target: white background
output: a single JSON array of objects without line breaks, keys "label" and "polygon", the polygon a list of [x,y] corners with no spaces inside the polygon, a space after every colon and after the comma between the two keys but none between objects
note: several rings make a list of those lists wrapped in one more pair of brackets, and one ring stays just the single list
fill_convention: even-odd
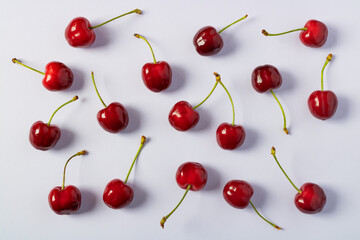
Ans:
[{"label": "white background", "polygon": [[[87,1],[3,1],[0,12],[0,103],[1,109],[0,140],[0,239],[229,239],[340,239],[354,239],[360,236],[357,215],[359,211],[359,159],[358,155],[360,110],[359,77],[359,1],[307,1],[295,2],[275,0],[269,1]],[[205,104],[199,108],[200,122],[193,130],[183,133],[172,129],[167,120],[168,112],[177,101],[186,100],[195,105],[207,95],[214,83],[213,71],[218,71],[234,99],[237,124],[243,125],[247,133],[244,145],[235,151],[224,151],[216,144],[215,131],[219,123],[231,121],[231,106],[225,92],[219,87]],[[84,196],[79,214],[60,216],[52,212],[47,201],[47,195],[52,188],[61,184],[64,163],[72,154],[86,148],[90,154],[72,160],[67,169],[67,184],[77,185]],[[322,213],[307,216],[296,209],[293,200],[296,193],[278,168],[270,153],[271,146],[276,146],[278,158],[289,175],[298,187],[308,181],[319,184],[325,190],[328,199]],[[94,25],[135,8],[143,9],[143,15],[130,15],[95,30],[97,37],[94,47],[83,49],[71,48],[64,38],[64,29],[72,18],[85,16]],[[201,162],[208,171],[208,184],[202,191],[189,193],[181,206],[166,223],[164,231],[159,225],[160,219],[174,207],[185,191],[177,186],[174,176],[178,166],[187,161]],[[141,134],[149,137],[128,182],[134,189],[134,200],[128,208],[120,210],[109,209],[102,201],[103,188],[113,178],[124,179],[139,144]],[[157,60],[166,60],[173,68],[173,83],[169,89],[158,94],[148,91],[141,79],[141,66],[153,59],[144,41],[132,37],[135,32],[144,35],[152,44]],[[90,76],[91,69],[95,72],[98,88],[105,102],[119,101],[125,105],[131,115],[127,130],[117,134],[111,134],[101,129],[96,120],[96,113],[102,106],[95,93]],[[64,132],[55,149],[44,152],[35,150],[28,141],[29,128],[37,119],[47,122],[54,109],[77,94],[81,99],[60,110],[53,120]],[[270,93],[260,94],[251,87],[250,76],[254,67],[268,63],[276,66],[283,77],[283,85],[275,92],[283,104],[288,119],[289,137],[282,133],[282,113]],[[307,107],[307,99],[311,92],[320,88],[320,71],[328,53],[334,53],[334,58],[325,71],[325,88],[335,92],[339,100],[338,110],[332,119],[324,121],[313,118]],[[47,63],[55,60],[63,62],[75,72],[75,83],[70,89],[60,92],[49,92],[41,84],[42,76],[11,62],[13,56],[42,71]],[[222,198],[222,188],[230,179],[244,179],[254,187],[253,202],[265,217],[282,227],[284,231],[277,231],[258,217],[250,206],[242,211],[231,207]],[[193,36],[199,28],[209,25],[219,29],[246,14],[250,15],[247,19],[223,32],[224,47],[219,55],[204,58],[197,54],[192,44]],[[314,49],[303,46],[296,33],[280,37],[266,38],[261,33],[262,27],[273,33],[303,27],[306,21],[314,18],[325,23],[329,30],[328,41],[321,49]]]}]

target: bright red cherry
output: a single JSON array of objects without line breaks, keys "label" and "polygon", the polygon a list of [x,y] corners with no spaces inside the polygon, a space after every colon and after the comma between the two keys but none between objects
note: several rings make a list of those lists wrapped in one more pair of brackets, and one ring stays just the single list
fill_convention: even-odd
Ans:
[{"label": "bright red cherry", "polygon": [[248,206],[249,202],[253,208],[258,215],[264,220],[275,228],[279,230],[283,229],[281,228],[264,218],[257,210],[254,205],[250,200],[252,196],[254,191],[250,184],[245,181],[241,180],[231,180],[224,186],[223,191],[223,196],[227,203],[233,207],[236,208],[242,209]]},{"label": "bright red cherry", "polygon": [[142,36],[138,34],[134,34],[135,37],[143,39],[148,45],[150,48],[152,55],[154,63],[147,63],[143,66],[142,71],[142,77],[143,81],[147,88],[154,92],[159,92],[166,89],[170,86],[172,79],[172,71],[170,66],[167,62],[163,61],[156,61],[156,59],[154,53],[150,44],[147,40],[147,39]]},{"label": "bright red cherry", "polygon": [[323,73],[325,68],[328,63],[332,58],[332,54],[329,54],[323,67],[321,73],[321,91],[315,91],[309,96],[308,101],[308,106],[310,111],[313,116],[319,119],[324,120],[331,118],[335,113],[337,108],[338,102],[336,95],[332,91],[326,90],[328,91],[324,91],[323,80]]},{"label": "bright red cherry", "polygon": [[207,172],[203,166],[199,163],[193,162],[187,162],[185,163],[181,164],[176,173],[176,179],[177,183],[182,189],[186,189],[186,190],[183,196],[180,201],[174,209],[167,215],[162,218],[160,224],[163,229],[166,221],[180,205],[184,199],[187,194],[189,190],[196,191],[203,189],[206,184],[207,180]]},{"label": "bright red cherry", "polygon": [[146,140],[146,136],[142,136],[141,141],[141,143],[137,153],[133,161],[126,178],[124,182],[119,179],[114,179],[107,184],[104,191],[103,196],[103,200],[106,205],[111,208],[115,209],[119,209],[128,206],[132,201],[134,193],[133,194],[133,189],[129,186],[127,185],[127,181],[128,179],[135,162]]},{"label": "bright red cherry", "polygon": [[72,71],[64,64],[63,63],[54,61],[47,64],[45,68],[45,73],[30,67],[22,63],[15,58],[13,58],[12,61],[13,63],[17,63],[25,67],[41,74],[45,76],[44,77],[42,81],[43,86],[47,89],[51,91],[57,91],[64,90],[70,88],[73,82],[73,78],[74,78]]},{"label": "bright red cherry", "polygon": [[272,89],[275,89],[280,87],[282,83],[282,78],[278,70],[274,66],[270,65],[263,65],[255,68],[252,73],[251,79],[253,88],[258,92],[261,93],[268,91],[270,91],[280,107],[283,116],[284,124],[283,129],[286,134],[288,134],[288,130],[286,126],[286,118],[285,113],[281,104]]},{"label": "bright red cherry", "polygon": [[121,17],[129,14],[134,13],[141,14],[141,10],[137,9],[134,10],[116,17],[109,20],[105,22],[95,26],[91,26],[89,20],[83,17],[78,17],[72,20],[68,25],[65,30],[65,37],[70,46],[75,47],[88,47],[92,45],[95,40],[96,36],[94,31],[92,30]]},{"label": "bright red cherry", "polygon": [[76,187],[72,185],[65,186],[65,175],[66,167],[68,163],[73,157],[81,155],[85,155],[87,152],[84,150],[75,154],[68,159],[65,165],[63,175],[63,183],[62,187],[58,186],[52,189],[49,194],[48,197],[49,204],[51,208],[56,214],[63,215],[68,215],[73,213],[80,209],[81,203],[81,194],[80,190]]},{"label": "bright red cherry", "polygon": [[121,103],[115,102],[114,102],[107,106],[102,99],[98,91],[95,83],[94,74],[95,73],[91,72],[93,84],[97,94],[100,100],[105,108],[99,111],[97,115],[97,119],[101,127],[105,130],[111,133],[116,133],[126,128],[128,124],[129,120],[129,118],[128,113],[126,109]]},{"label": "bright red cherry", "polygon": [[263,28],[262,33],[266,36],[276,36],[285,34],[297,31],[301,31],[299,35],[299,37],[301,41],[304,45],[309,47],[318,48],[324,45],[327,39],[328,34],[328,30],[326,26],[326,25],[319,21],[315,20],[309,20],[305,25],[303,28],[296,29],[289,31],[281,33],[275,34],[270,34],[265,30]]},{"label": "bright red cherry", "polygon": [[245,16],[239,19],[222,29],[221,29],[218,33],[214,27],[208,26],[201,28],[195,35],[193,39],[193,43],[197,52],[201,55],[204,56],[209,56],[217,54],[222,48],[223,46],[223,41],[221,36],[219,34],[232,25],[246,18],[249,15],[245,15]]},{"label": "bright red cherry", "polygon": [[276,155],[276,151],[274,147],[272,147],[271,152],[276,162],[286,177],[298,193],[295,196],[294,202],[296,207],[303,213],[312,214],[320,212],[322,210],[326,203],[326,197],[325,193],[322,188],[318,185],[313,183],[306,183],[302,185],[300,189],[296,187],[296,186],[287,175],[281,166],[277,159]]},{"label": "bright red cherry", "polygon": [[40,121],[35,122],[30,128],[29,139],[30,142],[33,147],[39,150],[44,150],[42,151],[48,150],[54,147],[60,138],[61,134],[61,132],[60,128],[55,125],[51,124],[52,119],[58,110],[64,106],[78,99],[78,96],[75,96],[74,98],[57,108],[52,115],[48,123],[45,124],[44,122]]}]

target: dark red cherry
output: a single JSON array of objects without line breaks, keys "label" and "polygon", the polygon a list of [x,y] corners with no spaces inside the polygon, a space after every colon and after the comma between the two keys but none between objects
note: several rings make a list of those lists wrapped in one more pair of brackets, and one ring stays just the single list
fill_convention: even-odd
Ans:
[{"label": "dark red cherry", "polygon": [[143,66],[142,71],[142,78],[144,83],[148,89],[154,92],[159,92],[164,90],[168,88],[170,85],[172,81],[172,71],[170,66],[167,62],[163,61],[159,61],[155,63],[147,63]]},{"label": "dark red cherry", "polygon": [[242,209],[248,206],[250,200],[254,192],[253,189],[250,184],[245,181],[241,180],[231,180],[224,186],[223,191],[223,196],[227,203],[236,208]]},{"label": "dark red cherry", "polygon": [[296,194],[295,197],[294,201],[295,205],[301,212],[309,214],[312,214],[320,212],[323,208],[326,202],[326,197],[325,193],[322,188],[318,185],[313,183],[304,183],[300,188],[301,192]]},{"label": "dark red cherry", "polygon": [[48,150],[54,147],[60,138],[61,134],[61,131],[59,127],[55,125],[48,125],[41,121],[37,121],[31,126],[29,136],[29,140],[32,146],[37,149],[40,150],[44,150],[42,151]]},{"label": "dark red cherry", "polygon": [[99,111],[97,115],[97,119],[101,127],[105,130],[112,133],[116,133],[126,128],[128,124],[129,120],[128,113],[124,106],[121,104],[117,102],[113,102],[105,108]]},{"label": "dark red cherry", "polygon": [[176,130],[181,131],[186,131],[192,128],[198,123],[199,119],[199,115],[197,111],[193,109],[193,108],[188,102],[184,101],[179,101],[181,102],[176,103],[171,110],[168,116],[168,119],[170,123]]},{"label": "dark red cherry", "polygon": [[331,118],[335,113],[337,109],[338,103],[338,101],[336,95],[331,91],[322,91],[318,90],[320,91],[315,91],[309,96],[308,101],[308,106],[310,111],[313,116],[319,119],[324,120]]},{"label": "dark red cherry", "polygon": [[278,70],[274,66],[270,65],[262,65],[264,66],[259,66],[254,69],[252,73],[251,79],[253,88],[258,92],[261,93],[265,92],[271,89],[275,89],[280,87],[282,83],[282,78]]},{"label": "dark red cherry", "polygon": [[234,125],[227,123],[223,123],[217,128],[216,135],[216,139],[219,146],[224,149],[228,150],[232,150],[242,145],[245,139],[246,134],[244,129],[242,126],[238,125]]},{"label": "dark red cherry", "polygon": [[201,55],[204,56],[209,56],[214,55],[219,52],[222,48],[223,46],[223,42],[222,38],[215,28],[211,26],[207,26],[202,28],[195,34],[195,35],[193,39],[193,43],[197,52]]},{"label": "dark red cherry", "polygon": [[202,189],[206,184],[207,180],[207,173],[205,169],[200,163],[192,162],[187,162],[179,166],[179,167],[176,173],[176,181],[179,186],[184,189],[187,189],[188,186],[191,185],[190,190],[194,191],[198,191]]},{"label": "dark red cherry", "polygon": [[111,208],[115,209],[119,209],[128,206],[131,202],[133,198],[134,193],[132,188],[119,179],[114,179],[108,183],[105,188],[103,195],[103,200],[106,205]]},{"label": "dark red cherry", "polygon": [[328,30],[325,24],[319,21],[315,20],[310,20],[305,24],[304,28],[306,28],[306,30],[301,31],[299,35],[301,42],[305,45],[309,47],[318,48],[324,45],[327,39],[328,34]]}]

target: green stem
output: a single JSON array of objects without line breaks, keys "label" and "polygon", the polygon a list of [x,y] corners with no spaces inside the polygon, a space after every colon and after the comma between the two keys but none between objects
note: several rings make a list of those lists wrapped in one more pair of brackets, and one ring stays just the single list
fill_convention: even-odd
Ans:
[{"label": "green stem", "polygon": [[146,138],[147,137],[143,136],[142,135],[141,140],[140,146],[135,156],[131,166],[129,170],[125,180],[124,183],[126,184],[128,180],[130,174],[137,158],[138,158],[138,156],[145,142]]},{"label": "green stem", "polygon": [[305,31],[308,29],[306,28],[299,28],[297,29],[296,29],[280,33],[274,34],[270,34],[264,29],[262,30],[262,34],[266,36],[277,36],[286,34],[297,31]]},{"label": "green stem", "polygon": [[50,125],[53,118],[57,111],[63,107],[64,106],[72,102],[77,100],[78,98],[78,96],[73,97],[71,100],[70,100],[67,102],[63,104],[55,110],[53,114],[52,114],[50,119],[47,124],[48,125]]},{"label": "green stem", "polygon": [[212,94],[217,86],[219,82],[216,78],[216,82],[212,89],[205,99],[202,101],[197,105],[192,108],[193,109],[195,109],[201,106]]},{"label": "green stem", "polygon": [[332,54],[329,54],[326,59],[326,61],[322,69],[321,74],[321,91],[322,91],[324,90],[323,77],[324,70],[327,65],[332,59]]},{"label": "green stem", "polygon": [[129,12],[116,17],[109,20],[98,25],[90,27],[89,29],[94,29],[101,26],[106,24],[110,22],[126,15],[134,13],[140,14],[142,13],[140,9],[135,9]]},{"label": "green stem", "polygon": [[63,190],[65,187],[65,174],[67,165],[71,159],[77,156],[81,155],[85,155],[87,153],[86,150],[83,150],[79,152],[70,157],[67,161],[64,167],[63,176],[63,182],[61,190]]},{"label": "green stem", "polygon": [[255,207],[251,201],[250,199],[249,202],[255,211],[258,215],[259,216],[265,221],[271,225],[278,230],[282,230],[282,228],[269,221],[260,214]]},{"label": "green stem", "polygon": [[172,211],[167,215],[162,218],[160,224],[163,229],[164,227],[164,225],[166,221],[180,205],[184,199],[188,192],[192,186],[193,185],[188,185],[188,186],[183,196],[180,201]]},{"label": "green stem", "polygon": [[288,180],[296,190],[300,193],[301,193],[301,192],[291,180],[283,169],[279,162],[278,161],[276,155],[276,149],[273,147],[272,146],[271,153],[273,156],[277,164],[281,170]]},{"label": "green stem", "polygon": [[229,97],[232,107],[233,118],[232,119],[232,124],[234,127],[235,123],[235,113],[233,101],[231,96],[229,92],[223,83],[222,84],[221,78],[219,74],[215,72],[214,74],[216,78],[217,82],[219,82],[226,92]]},{"label": "green stem", "polygon": [[137,38],[143,39],[148,45],[151,51],[154,63],[155,63],[157,62],[152,48],[150,44],[147,40],[147,39],[140,35],[136,33],[136,34],[133,35]]},{"label": "green stem", "polygon": [[13,63],[17,63],[25,67],[34,71],[43,75],[45,75],[45,73],[35,69],[24,64],[19,61],[15,58],[13,58],[12,61]]},{"label": "green stem", "polygon": [[277,102],[280,107],[280,108],[282,112],[284,124],[283,129],[286,134],[288,134],[288,129],[286,127],[286,118],[284,110],[280,102],[272,90],[271,88],[270,91],[273,96]]},{"label": "green stem", "polygon": [[101,102],[106,109],[107,107],[107,106],[104,102],[99,93],[96,85],[94,77],[94,73],[92,71],[91,73],[92,79],[95,90]]},{"label": "green stem", "polygon": [[218,34],[219,34],[231,26],[248,17],[247,13],[245,16],[228,25],[219,31]]}]

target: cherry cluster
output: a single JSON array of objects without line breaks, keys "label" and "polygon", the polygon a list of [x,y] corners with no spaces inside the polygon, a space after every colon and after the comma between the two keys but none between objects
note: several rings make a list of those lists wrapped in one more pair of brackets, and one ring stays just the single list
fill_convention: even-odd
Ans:
[{"label": "cherry cluster", "polygon": [[[216,139],[219,146],[226,150],[232,150],[244,144],[246,134],[243,126],[235,124],[235,117],[234,104],[231,96],[221,79],[221,75],[215,72],[215,84],[204,100],[194,107],[186,101],[179,101],[171,108],[168,118],[170,125],[179,131],[187,131],[196,126],[199,121],[200,116],[196,109],[202,105],[211,95],[219,84],[223,87],[230,100],[232,108],[232,123],[221,123],[216,131]],[[81,205],[81,193],[79,189],[72,185],[65,186],[65,171],[70,160],[77,156],[84,155],[88,152],[84,150],[71,156],[67,161],[64,168],[62,186],[55,187],[50,192],[48,198],[51,209],[58,214],[70,214],[77,211]],[[278,166],[297,192],[294,201],[297,208],[302,212],[312,214],[322,210],[326,202],[326,195],[321,187],[313,183],[305,183],[299,189],[290,179],[283,169],[276,157],[276,149],[272,147],[271,152]],[[178,186],[186,191],[180,201],[172,211],[161,219],[160,224],[163,228],[166,221],[180,205],[189,191],[199,191],[205,187],[207,180],[207,172],[201,164],[196,162],[186,162],[179,167],[176,173],[176,179]],[[152,48],[146,38],[138,34],[134,34],[135,37],[144,40],[150,48],[154,63],[146,63],[142,68],[142,78],[146,87],[153,92],[160,92],[168,88],[172,81],[172,71],[170,65],[164,61],[157,61]],[[116,19],[133,13],[141,14],[141,10],[135,9],[93,27],[85,17],[74,18],[65,29],[65,38],[71,47],[88,47],[92,45],[96,38],[94,30]],[[102,99],[97,88],[93,72],[91,72],[92,81],[97,95],[104,107],[97,114],[98,123],[106,132],[117,133],[126,128],[129,121],[129,116],[125,107],[120,102],[113,102],[108,105]],[[68,104],[77,100],[77,95],[56,109],[47,123],[40,121],[35,122],[30,128],[29,141],[34,148],[44,151],[53,148],[61,137],[61,129],[55,125],[51,124],[53,118],[59,109]],[[134,194],[132,188],[126,183],[136,160],[146,140],[142,135],[140,145],[125,180],[115,179],[111,181],[106,185],[103,195],[103,202],[111,208],[117,209],[125,207],[131,203]],[[259,93],[270,92],[279,105],[283,116],[283,131],[288,134],[285,113],[273,90],[279,88],[282,84],[282,78],[278,69],[271,65],[263,65],[255,68],[252,73],[251,80],[253,88]],[[42,83],[45,88],[51,91],[60,91],[70,88],[73,82],[74,76],[71,70],[63,63],[54,61],[47,64],[44,72],[31,68],[13,57],[12,61],[39,73],[44,75]],[[337,106],[337,96],[331,91],[324,91],[323,82],[323,71],[332,58],[332,54],[328,54],[321,72],[321,90],[313,92],[308,99],[308,106],[311,113],[314,117],[324,120],[331,118],[335,114]],[[247,18],[246,15],[218,31],[214,27],[208,26],[201,28],[194,36],[193,43],[197,52],[203,56],[212,56],[221,51],[224,43],[220,34],[229,27]],[[254,191],[250,184],[243,180],[231,180],[223,187],[223,198],[233,207],[242,209],[250,204],[262,219],[277,229],[282,229],[269,221],[260,214],[250,200]],[[299,38],[304,45],[315,48],[323,46],[327,39],[328,31],[326,25],[316,20],[309,20],[304,27],[277,34],[269,34],[265,29],[261,32],[266,36],[276,36],[300,30]]]}]

